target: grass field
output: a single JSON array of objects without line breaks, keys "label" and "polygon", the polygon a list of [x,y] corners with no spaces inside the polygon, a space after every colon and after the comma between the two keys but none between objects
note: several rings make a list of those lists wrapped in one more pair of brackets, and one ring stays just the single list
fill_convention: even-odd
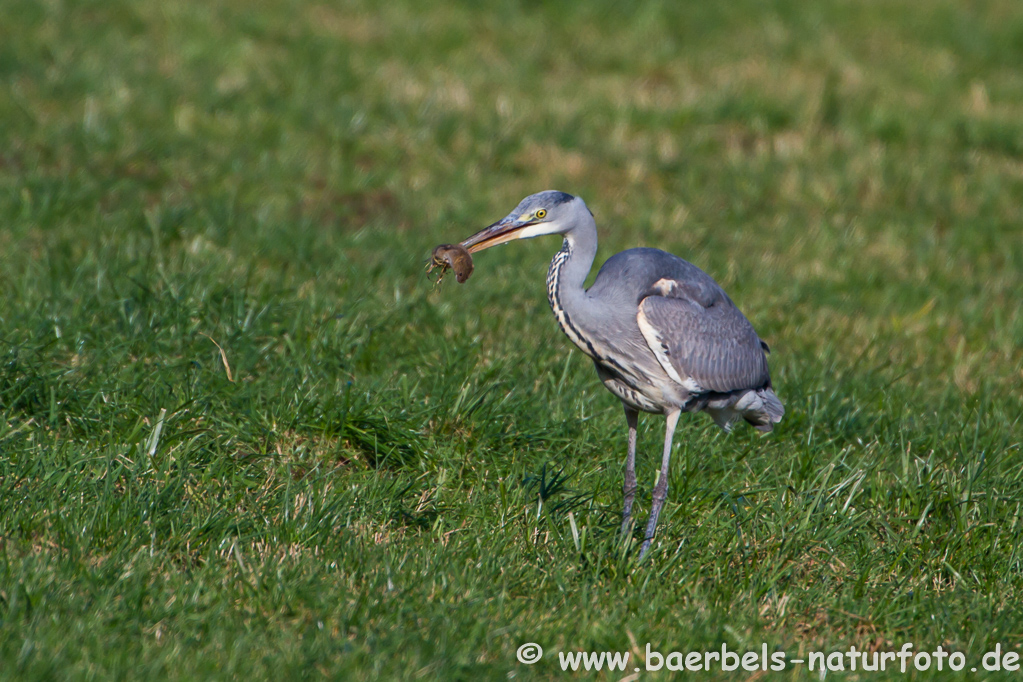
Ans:
[{"label": "grass field", "polygon": [[[585,679],[595,674],[562,672],[556,651],[630,651],[638,667],[646,650],[783,649],[790,656],[849,648],[961,650],[973,667],[994,644],[1015,652],[1023,641],[1023,312],[1023,9],[1016,0],[873,0],[592,3],[357,1],[0,0],[0,679]],[[658,541],[644,562],[618,534],[626,427],[618,404],[560,332],[546,305],[544,278],[557,238],[517,243],[479,255],[471,281],[433,286],[422,270],[433,244],[458,240],[507,213],[524,195],[551,187],[583,196],[598,219],[602,259],[628,246],[659,246],[698,264],[722,283],[771,346],[772,379],[788,413],[772,436],[719,432],[705,416],[682,418]],[[663,418],[641,418],[639,515],[644,518],[659,459]],[[545,659],[530,667],[515,660],[521,643],[541,643]],[[806,666],[761,676],[802,680]]]}]

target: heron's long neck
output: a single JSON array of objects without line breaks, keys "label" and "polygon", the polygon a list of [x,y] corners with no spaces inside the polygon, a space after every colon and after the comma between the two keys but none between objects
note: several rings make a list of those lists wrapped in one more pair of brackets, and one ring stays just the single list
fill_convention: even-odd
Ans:
[{"label": "heron's long neck", "polygon": [[587,339],[590,335],[585,332],[600,315],[596,305],[592,302],[583,285],[593,263],[597,249],[596,226],[592,223],[574,230],[565,236],[563,247],[552,259],[547,278],[548,296],[551,307],[560,326],[573,343],[590,356],[595,358],[596,352]]}]

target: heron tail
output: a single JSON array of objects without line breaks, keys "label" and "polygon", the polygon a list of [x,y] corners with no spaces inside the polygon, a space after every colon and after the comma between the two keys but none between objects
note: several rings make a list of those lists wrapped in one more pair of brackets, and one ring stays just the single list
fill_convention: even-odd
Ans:
[{"label": "heron tail", "polygon": [[764,388],[748,392],[736,402],[734,409],[742,414],[743,418],[758,430],[765,433],[773,430],[773,425],[780,422],[785,412],[783,404],[771,388]]}]

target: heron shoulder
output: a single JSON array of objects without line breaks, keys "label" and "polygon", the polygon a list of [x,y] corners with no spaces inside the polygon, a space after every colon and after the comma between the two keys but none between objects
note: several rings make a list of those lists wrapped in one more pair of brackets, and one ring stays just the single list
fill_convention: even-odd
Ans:
[{"label": "heron shoulder", "polygon": [[609,258],[600,269],[590,290],[591,294],[600,295],[613,292],[627,295],[637,303],[647,296],[654,295],[690,298],[706,307],[720,301],[731,302],[723,290],[712,277],[693,264],[671,253],[656,248],[640,247],[620,252]]}]

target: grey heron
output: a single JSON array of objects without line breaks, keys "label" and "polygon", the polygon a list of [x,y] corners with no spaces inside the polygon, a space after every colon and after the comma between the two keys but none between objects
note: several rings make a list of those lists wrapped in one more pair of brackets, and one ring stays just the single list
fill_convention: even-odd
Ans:
[{"label": "grey heron", "polygon": [[743,419],[762,432],[769,432],[784,414],[784,407],[772,389],[767,360],[768,347],[721,287],[704,271],[675,255],[653,248],[632,248],[614,255],[603,264],[589,290],[583,287],[598,250],[595,219],[582,199],[560,191],[545,191],[525,197],[510,214],[460,243],[471,254],[509,241],[555,234],[563,236],[563,246],[552,258],[547,278],[548,300],[561,329],[580,350],[592,359],[601,382],[622,402],[629,431],[624,481],[623,533],[631,533],[631,514],[636,491],[635,462],[638,412],[664,414],[666,426],[662,459],[640,555],[645,556],[654,537],[659,515],[667,495],[670,455],[676,426],[681,412],[706,412],[726,431]]}]

